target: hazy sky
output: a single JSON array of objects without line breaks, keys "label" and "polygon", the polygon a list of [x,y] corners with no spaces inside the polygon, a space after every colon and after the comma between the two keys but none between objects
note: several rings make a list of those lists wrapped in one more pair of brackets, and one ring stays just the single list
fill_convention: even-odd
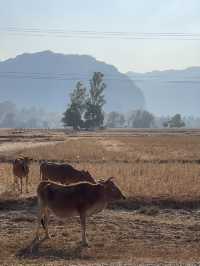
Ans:
[{"label": "hazy sky", "polygon": [[136,32],[157,33],[161,32],[176,33],[200,33],[200,0],[97,0],[75,0],[71,1],[65,0],[0,0],[0,61],[25,52],[34,52],[44,50],[50,50],[67,54],[88,54],[93,56],[102,61],[113,64],[123,72],[131,70],[140,72],[173,68],[177,69],[200,65],[200,40],[193,41],[169,40],[124,40],[122,36],[118,39],[97,39],[73,38],[61,38],[54,36],[56,34],[38,37],[27,35],[16,35],[3,32],[2,28],[13,26],[19,28],[31,28],[35,27],[46,30],[49,29],[62,29],[68,31],[72,30],[76,31],[80,30],[93,31]]}]

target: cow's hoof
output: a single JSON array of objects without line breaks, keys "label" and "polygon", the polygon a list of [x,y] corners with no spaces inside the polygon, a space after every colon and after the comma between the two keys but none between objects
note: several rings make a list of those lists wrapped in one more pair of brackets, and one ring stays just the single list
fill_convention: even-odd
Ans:
[{"label": "cow's hoof", "polygon": [[40,241],[40,238],[41,237],[37,236],[33,239],[32,243],[36,243],[36,242]]}]

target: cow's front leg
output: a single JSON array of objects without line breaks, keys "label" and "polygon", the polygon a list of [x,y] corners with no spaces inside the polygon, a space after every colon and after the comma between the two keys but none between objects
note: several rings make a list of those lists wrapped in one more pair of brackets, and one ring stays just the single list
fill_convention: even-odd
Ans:
[{"label": "cow's front leg", "polygon": [[20,187],[21,185],[20,189],[21,195],[23,192],[23,178],[21,176],[20,181]]},{"label": "cow's front leg", "polygon": [[27,174],[26,176],[26,193],[28,193],[29,192],[28,187],[29,183],[28,185],[29,181],[29,178]]},{"label": "cow's front leg", "polygon": [[14,190],[17,191],[15,190],[20,191],[20,189],[19,178],[16,176],[14,176]]},{"label": "cow's front leg", "polygon": [[45,238],[47,239],[51,239],[50,234],[49,236],[48,226],[50,213],[49,213],[48,209],[45,209],[43,220],[44,221],[41,220],[42,225],[45,231]]}]

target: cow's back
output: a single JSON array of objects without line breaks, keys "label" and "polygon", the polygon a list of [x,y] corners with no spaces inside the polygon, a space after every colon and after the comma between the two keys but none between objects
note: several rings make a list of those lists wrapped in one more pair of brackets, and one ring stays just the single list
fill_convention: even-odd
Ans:
[{"label": "cow's back", "polygon": [[42,179],[42,180],[46,180],[49,179],[56,182],[60,182],[64,184],[69,184],[78,182],[83,181],[88,181],[92,183],[96,183],[93,177],[87,172],[81,171],[74,168],[70,165],[66,164],[48,163],[42,163],[40,167],[40,171]]}]

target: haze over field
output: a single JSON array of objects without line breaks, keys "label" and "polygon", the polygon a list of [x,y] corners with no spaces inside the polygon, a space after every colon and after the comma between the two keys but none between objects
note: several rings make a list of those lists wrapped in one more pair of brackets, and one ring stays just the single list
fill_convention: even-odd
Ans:
[{"label": "haze over field", "polygon": [[199,116],[200,112],[200,107],[199,103],[200,95],[200,67],[191,67],[186,69],[180,70],[152,71],[153,72],[142,73],[128,72],[127,74],[142,91],[145,97],[146,101],[146,108],[151,112],[157,115],[171,115],[175,113],[180,113],[187,116]]}]

